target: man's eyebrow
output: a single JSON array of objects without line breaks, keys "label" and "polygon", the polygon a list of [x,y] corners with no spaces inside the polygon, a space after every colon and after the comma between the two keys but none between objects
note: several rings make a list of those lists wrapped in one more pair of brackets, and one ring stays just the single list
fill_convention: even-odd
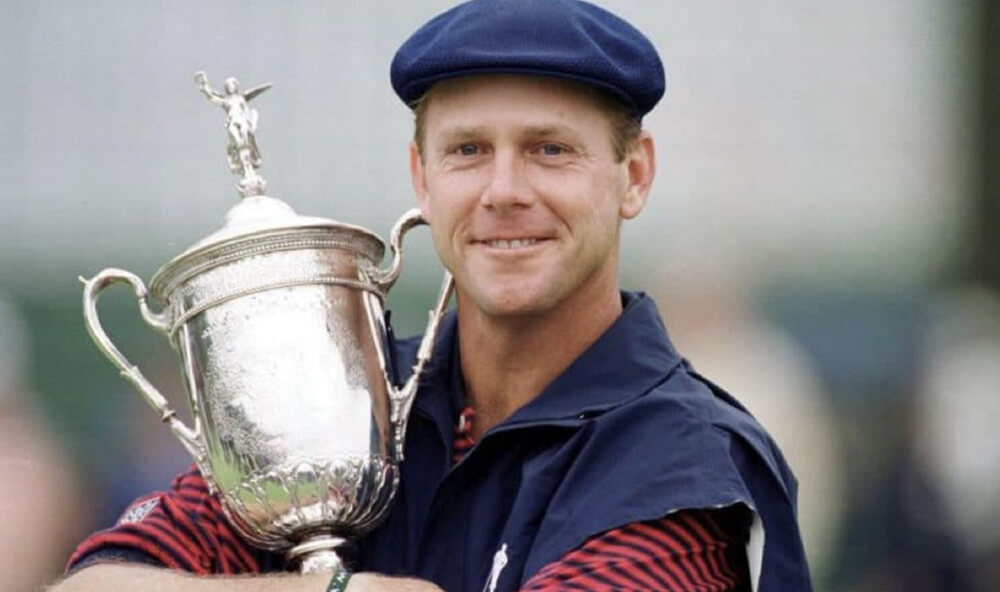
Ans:
[{"label": "man's eyebrow", "polygon": [[528,126],[523,130],[524,135],[535,137],[545,137],[571,133],[566,127],[554,125],[540,125],[538,126]]},{"label": "man's eyebrow", "polygon": [[531,139],[550,139],[554,138],[573,143],[579,143],[584,142],[579,131],[571,126],[556,124],[544,124],[542,125],[530,125],[525,127],[521,133],[524,138]]},{"label": "man's eyebrow", "polygon": [[446,141],[451,141],[471,139],[484,135],[486,131],[484,127],[476,126],[457,126],[446,128],[435,134]]}]

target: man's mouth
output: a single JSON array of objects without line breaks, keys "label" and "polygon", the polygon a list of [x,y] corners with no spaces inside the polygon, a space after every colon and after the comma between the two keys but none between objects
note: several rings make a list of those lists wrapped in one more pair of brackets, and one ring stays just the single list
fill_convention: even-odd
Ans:
[{"label": "man's mouth", "polygon": [[531,238],[522,238],[518,239],[500,239],[483,241],[488,247],[497,249],[510,250],[528,247],[539,243],[543,239]]}]

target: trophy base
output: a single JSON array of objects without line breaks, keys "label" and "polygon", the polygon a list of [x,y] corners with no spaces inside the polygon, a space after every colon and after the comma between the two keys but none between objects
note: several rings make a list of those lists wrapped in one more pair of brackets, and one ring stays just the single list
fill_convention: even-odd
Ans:
[{"label": "trophy base", "polygon": [[347,539],[326,534],[308,537],[288,551],[286,556],[288,563],[297,564],[299,573],[304,574],[331,572],[336,572],[344,569],[343,563],[336,552],[336,548],[347,542]]}]

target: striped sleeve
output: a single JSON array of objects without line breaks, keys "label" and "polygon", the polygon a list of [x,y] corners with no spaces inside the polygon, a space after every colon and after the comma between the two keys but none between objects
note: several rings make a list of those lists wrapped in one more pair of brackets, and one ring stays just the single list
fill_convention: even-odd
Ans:
[{"label": "striped sleeve", "polygon": [[219,502],[209,491],[206,483],[197,468],[192,466],[188,471],[178,476],[173,482],[171,489],[138,499],[129,507],[113,527],[93,534],[80,544],[70,558],[67,572],[95,563],[107,561],[137,561],[201,575],[255,573],[260,571],[257,553],[234,532],[225,520]]},{"label": "striped sleeve", "polygon": [[673,592],[742,592],[750,590],[750,579],[745,547],[749,534],[750,515],[747,509],[741,506],[717,510],[692,510],[675,513],[656,521],[634,523],[590,538],[581,546],[545,567],[525,583],[521,592],[572,590],[606,591],[615,590],[653,590]]}]

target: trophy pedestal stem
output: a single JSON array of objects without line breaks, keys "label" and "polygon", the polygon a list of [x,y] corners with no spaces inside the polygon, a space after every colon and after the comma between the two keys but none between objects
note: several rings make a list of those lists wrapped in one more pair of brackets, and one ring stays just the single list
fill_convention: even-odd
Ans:
[{"label": "trophy pedestal stem", "polygon": [[287,554],[287,560],[291,563],[298,564],[298,571],[303,574],[329,572],[336,572],[343,568],[342,561],[335,551],[336,548],[345,543],[348,539],[325,534],[309,537],[289,550]]}]

